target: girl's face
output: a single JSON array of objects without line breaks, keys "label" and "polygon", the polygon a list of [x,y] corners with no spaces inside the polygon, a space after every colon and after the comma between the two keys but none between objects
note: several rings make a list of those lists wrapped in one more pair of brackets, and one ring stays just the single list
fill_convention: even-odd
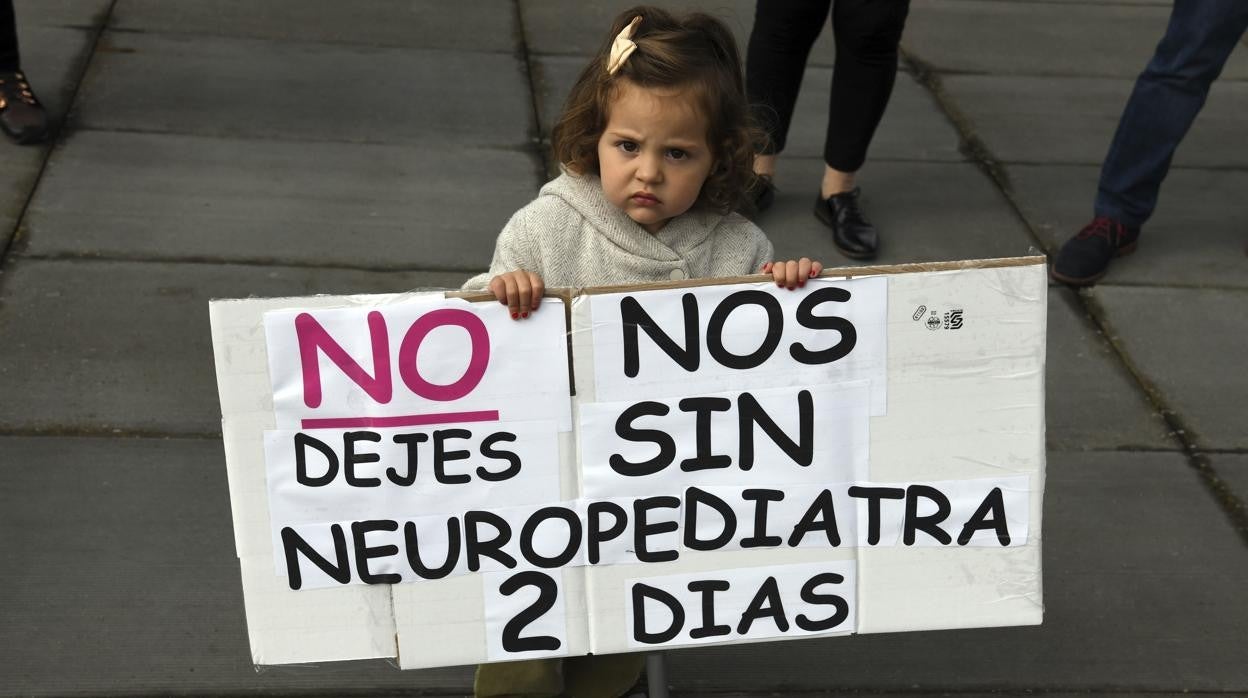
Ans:
[{"label": "girl's face", "polygon": [[697,199],[703,184],[714,166],[713,156],[707,141],[708,123],[689,97],[677,91],[644,88],[622,80],[611,106],[608,121],[598,143],[598,154],[602,186],[607,199],[650,233],[656,233],[671,219],[688,211]]}]

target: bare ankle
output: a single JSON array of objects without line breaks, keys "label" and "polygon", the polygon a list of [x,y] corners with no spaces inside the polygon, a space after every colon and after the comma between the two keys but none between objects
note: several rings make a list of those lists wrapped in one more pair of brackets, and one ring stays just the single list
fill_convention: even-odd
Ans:
[{"label": "bare ankle", "polygon": [[774,176],[776,171],[776,164],[777,156],[773,154],[769,155],[756,154],[753,163],[753,172],[758,175]]},{"label": "bare ankle", "polygon": [[856,184],[855,178],[856,172],[845,172],[837,170],[826,165],[821,187],[821,196],[826,199],[831,196],[851,191],[855,188]]}]

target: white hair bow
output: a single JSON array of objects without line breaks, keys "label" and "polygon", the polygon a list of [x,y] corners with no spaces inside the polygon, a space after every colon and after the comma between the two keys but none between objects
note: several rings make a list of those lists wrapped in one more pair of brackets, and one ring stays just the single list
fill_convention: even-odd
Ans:
[{"label": "white hair bow", "polygon": [[612,44],[607,69],[609,75],[614,75],[638,46],[631,39],[637,26],[642,20],[642,16],[636,16],[615,38]]}]

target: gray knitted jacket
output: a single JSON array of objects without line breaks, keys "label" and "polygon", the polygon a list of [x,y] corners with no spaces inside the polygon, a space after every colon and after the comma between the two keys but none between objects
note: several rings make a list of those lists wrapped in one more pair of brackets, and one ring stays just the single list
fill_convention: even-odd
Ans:
[{"label": "gray knitted jacket", "polygon": [[494,275],[521,269],[539,274],[548,287],[579,287],[624,284],[691,278],[731,276],[758,273],[763,263],[772,260],[773,246],[761,230],[738,214],[721,215],[696,209],[671,220],[657,234],[651,234],[606,200],[596,176],[565,173],[543,186],[537,198],[513,215],[498,237],[489,272],[471,278],[464,284],[464,289],[485,289]]}]

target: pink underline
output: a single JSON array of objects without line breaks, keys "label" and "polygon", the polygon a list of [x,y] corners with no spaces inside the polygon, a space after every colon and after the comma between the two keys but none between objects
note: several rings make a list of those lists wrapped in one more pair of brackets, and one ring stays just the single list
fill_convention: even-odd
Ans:
[{"label": "pink underline", "polygon": [[419,426],[451,423],[499,421],[498,410],[490,411],[459,412],[387,417],[360,417],[309,419],[302,420],[302,429],[366,427],[382,428],[387,427]]}]

